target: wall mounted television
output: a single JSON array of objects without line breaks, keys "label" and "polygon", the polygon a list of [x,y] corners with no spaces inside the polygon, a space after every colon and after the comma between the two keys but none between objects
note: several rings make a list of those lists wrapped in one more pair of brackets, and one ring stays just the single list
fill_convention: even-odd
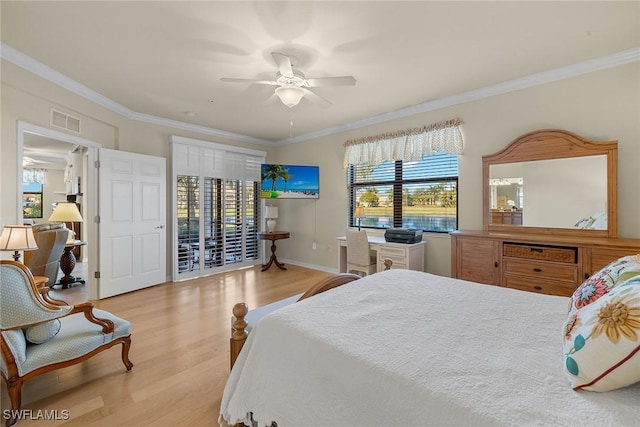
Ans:
[{"label": "wall mounted television", "polygon": [[315,199],[319,198],[319,166],[275,164],[261,164],[261,198],[268,199]]}]

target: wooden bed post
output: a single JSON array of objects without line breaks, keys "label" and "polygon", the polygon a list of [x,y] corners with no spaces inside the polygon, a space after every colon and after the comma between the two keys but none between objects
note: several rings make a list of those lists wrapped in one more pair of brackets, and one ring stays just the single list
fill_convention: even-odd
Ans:
[{"label": "wooden bed post", "polygon": [[248,312],[248,306],[244,303],[236,303],[233,308],[233,314],[235,319],[232,325],[232,335],[230,339],[230,367],[232,368],[248,336],[246,328],[248,324],[245,319]]}]

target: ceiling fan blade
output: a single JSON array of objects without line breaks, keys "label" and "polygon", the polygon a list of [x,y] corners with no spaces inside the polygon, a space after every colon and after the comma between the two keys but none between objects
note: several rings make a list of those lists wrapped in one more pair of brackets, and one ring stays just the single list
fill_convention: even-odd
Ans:
[{"label": "ceiling fan blade", "polygon": [[265,105],[269,105],[280,101],[276,94],[274,92],[270,97],[265,100],[263,104]]},{"label": "ceiling fan blade", "polygon": [[352,76],[340,76],[336,77],[312,78],[306,79],[310,87],[315,87],[338,86],[354,86],[356,83],[356,79]]},{"label": "ceiling fan blade", "polygon": [[220,80],[225,82],[229,82],[250,83],[259,84],[272,85],[278,85],[278,83],[274,81],[266,80],[253,79],[231,78],[221,78]]},{"label": "ceiling fan blade", "polygon": [[289,77],[293,77],[294,75],[293,70],[293,66],[290,57],[281,53],[275,52],[271,52],[272,56],[277,65],[279,71],[282,76]]},{"label": "ceiling fan blade", "polygon": [[62,163],[66,164],[66,160],[64,158],[47,155],[41,155],[36,158],[32,157],[24,157],[30,159],[24,166],[32,166],[36,164],[51,164]]},{"label": "ceiling fan blade", "polygon": [[306,88],[302,88],[305,94],[304,97],[313,102],[319,105],[326,107],[327,107],[333,104],[331,102],[312,91]]}]

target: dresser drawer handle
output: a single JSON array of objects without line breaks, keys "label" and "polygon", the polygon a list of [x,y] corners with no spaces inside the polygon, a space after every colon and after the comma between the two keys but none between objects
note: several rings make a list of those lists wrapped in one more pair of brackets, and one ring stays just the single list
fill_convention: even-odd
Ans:
[{"label": "dresser drawer handle", "polygon": [[543,249],[537,248],[530,248],[531,252],[543,253]]},{"label": "dresser drawer handle", "polygon": [[538,285],[536,285],[532,287],[534,288],[534,289],[539,291],[542,290],[542,287]]},{"label": "dresser drawer handle", "polygon": [[542,269],[540,268],[533,268],[533,271],[536,272],[542,272]]}]

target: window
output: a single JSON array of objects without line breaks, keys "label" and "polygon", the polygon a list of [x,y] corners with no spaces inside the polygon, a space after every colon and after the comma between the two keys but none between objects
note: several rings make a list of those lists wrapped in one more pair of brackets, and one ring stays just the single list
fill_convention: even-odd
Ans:
[{"label": "window", "polygon": [[23,218],[42,218],[43,216],[42,208],[43,194],[43,185],[39,183],[23,184]]},{"label": "window", "polygon": [[[408,228],[434,232],[449,232],[457,229],[458,154],[450,154],[438,153],[430,156],[426,155],[420,161],[388,161],[376,166],[362,165],[349,165],[348,176],[348,183],[350,198],[349,225],[353,227],[360,225],[367,228]],[[358,219],[354,218],[355,207],[364,207],[364,218]]]},{"label": "window", "polygon": [[217,272],[260,264],[262,245],[257,236],[261,216],[260,183],[260,166],[264,160],[265,153],[242,148],[172,136],[172,164],[174,184],[174,217],[175,221],[173,275],[174,281],[199,277]]},{"label": "window", "polygon": [[176,199],[178,247],[178,262],[179,272],[199,270],[199,262],[196,260],[193,248],[199,241],[200,216],[199,207],[199,178],[196,176],[189,176],[179,175],[177,178],[177,192]]},{"label": "window", "polygon": [[[259,260],[259,249],[257,235],[257,228],[259,212],[258,182],[222,179],[205,177],[203,189],[199,185],[199,177],[178,175],[176,188],[177,192],[178,256],[178,274],[204,269],[204,270],[249,260]],[[200,228],[204,231],[204,246],[200,244]],[[203,203],[202,216],[200,209],[200,197]]]}]

